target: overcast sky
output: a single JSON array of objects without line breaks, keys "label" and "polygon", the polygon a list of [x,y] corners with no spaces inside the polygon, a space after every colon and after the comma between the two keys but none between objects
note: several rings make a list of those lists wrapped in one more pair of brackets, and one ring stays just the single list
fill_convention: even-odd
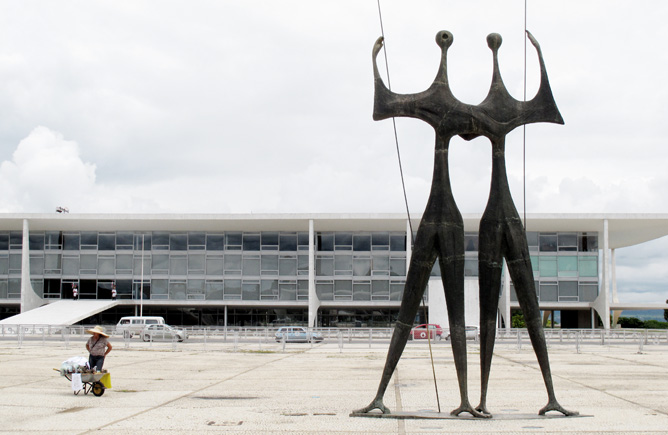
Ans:
[{"label": "overcast sky", "polygon": [[[291,212],[405,212],[392,121],[372,121],[373,90],[371,49],[381,30],[376,0],[126,1],[0,1],[0,212],[53,212],[58,205],[77,213],[128,212],[276,213]],[[528,1],[527,26],[541,44],[552,89],[566,125],[532,124],[526,128],[526,212],[667,212],[668,162],[666,51],[668,2],[586,1]],[[524,55],[524,1],[381,1],[392,89],[409,94],[427,89],[435,75],[441,53],[433,38],[439,30],[451,30],[455,41],[449,52],[449,75],[454,94],[464,103],[479,104],[488,92],[493,62],[485,38],[491,31],[503,35],[499,66],[508,90],[518,99],[523,99]],[[621,301],[664,301],[668,296],[667,242],[663,240],[618,251],[618,279]],[[481,137],[468,143],[454,138],[451,145],[451,176],[456,199],[462,213],[482,212],[488,196],[491,167],[490,142]],[[434,131],[420,120],[396,119],[410,212],[421,214],[428,195],[432,169]],[[523,211],[522,128],[507,138],[507,165],[516,206]],[[527,43],[527,98],[534,96],[539,80],[536,51]]]}]

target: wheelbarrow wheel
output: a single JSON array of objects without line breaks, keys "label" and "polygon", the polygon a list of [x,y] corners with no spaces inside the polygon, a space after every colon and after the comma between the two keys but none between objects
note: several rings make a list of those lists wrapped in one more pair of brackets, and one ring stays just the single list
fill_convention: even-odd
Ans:
[{"label": "wheelbarrow wheel", "polygon": [[98,397],[103,395],[105,391],[105,389],[104,385],[100,382],[95,382],[92,387],[92,391],[95,396],[99,396]]}]

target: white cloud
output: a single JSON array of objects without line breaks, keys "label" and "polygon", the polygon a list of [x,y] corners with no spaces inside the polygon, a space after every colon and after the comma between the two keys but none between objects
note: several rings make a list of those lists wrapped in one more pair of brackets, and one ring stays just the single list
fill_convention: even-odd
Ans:
[{"label": "white cloud", "polygon": [[89,196],[95,185],[95,165],[82,161],[79,155],[79,148],[76,142],[65,140],[61,134],[41,126],[36,128],[24,139],[19,143],[10,161],[3,161],[0,167],[0,190],[4,192],[0,204],[2,211],[43,211],[47,209],[54,210],[57,205],[65,206],[69,202]]},{"label": "white cloud", "polygon": [[[376,3],[349,0],[221,2],[194,0],[184,5],[174,1],[86,2],[67,0],[56,2],[0,2],[0,182],[0,211],[49,212],[61,204],[77,212],[342,212],[405,211],[391,121],[374,122],[371,118],[373,99],[371,48],[380,31]],[[663,75],[668,55],[661,45],[668,37],[667,4],[594,0],[586,3],[571,0],[529,4],[528,26],[541,44],[555,98],[567,124],[560,126],[541,124],[527,127],[526,172],[522,164],[522,135],[519,129],[508,136],[506,156],[509,178],[517,209],[523,210],[523,178],[526,174],[527,212],[666,212],[668,136],[664,128],[668,92]],[[384,26],[393,90],[412,94],[428,88],[436,72],[440,52],[433,39],[438,30],[449,29],[456,39],[449,51],[449,76],[454,94],[465,103],[478,104],[489,89],[493,61],[484,37],[498,31],[505,38],[498,58],[505,83],[514,96],[521,99],[523,83],[523,4],[484,0],[480,2],[382,1]],[[452,185],[462,213],[482,212],[489,192],[491,146],[485,138],[467,142],[454,138],[451,145]],[[411,214],[423,212],[432,175],[434,131],[419,120],[397,119],[398,136]],[[537,58],[529,44],[527,63],[527,96],[532,97],[538,82]]]}]

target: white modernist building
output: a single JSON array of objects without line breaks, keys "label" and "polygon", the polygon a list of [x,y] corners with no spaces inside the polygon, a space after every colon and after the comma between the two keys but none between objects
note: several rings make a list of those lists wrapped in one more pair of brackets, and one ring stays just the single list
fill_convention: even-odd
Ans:
[{"label": "white modernist building", "polygon": [[[124,314],[163,315],[170,324],[256,325],[298,322],[312,326],[389,326],[398,313],[411,252],[410,231],[418,231],[419,217],[409,223],[404,214],[158,214],[5,214],[0,217],[0,323],[113,323]],[[540,307],[547,314],[560,310],[562,327],[610,327],[610,315],[621,310],[664,309],[666,304],[620,304],[616,297],[615,270],[615,250],[668,235],[668,215],[644,214],[530,214],[525,221]],[[467,324],[478,324],[477,243],[480,214],[463,215],[466,235]],[[421,310],[415,321],[447,324],[443,286],[436,266],[428,286],[425,311]],[[511,311],[519,309],[512,283],[505,272],[499,308],[499,325],[510,326]],[[111,284],[117,286],[118,298],[111,301]],[[77,286],[78,300],[73,300],[73,285]]]}]

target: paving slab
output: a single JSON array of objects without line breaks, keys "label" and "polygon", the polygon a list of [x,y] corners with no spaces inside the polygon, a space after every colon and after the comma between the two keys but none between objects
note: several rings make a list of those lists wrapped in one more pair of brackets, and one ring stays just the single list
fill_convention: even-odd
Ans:
[{"label": "paving slab", "polygon": [[[459,405],[456,378],[450,344],[434,345],[434,358],[439,397],[437,404],[429,353],[423,342],[409,342],[385,396],[385,403],[394,413],[394,417],[411,415],[411,419],[350,417],[351,411],[366,406],[375,394],[387,351],[387,344],[338,346],[337,342],[283,346],[274,343],[252,344],[210,344],[204,349],[200,343],[187,343],[177,346],[147,346],[135,341],[128,349],[118,342],[104,364],[111,374],[113,387],[99,397],[73,393],[69,382],[52,370],[68,357],[85,354],[84,340],[65,343],[53,342],[22,344],[0,339],[0,433],[15,434],[154,433],[323,434],[535,433],[545,434],[668,433],[668,344],[647,345],[640,354],[636,346],[582,346],[578,353],[573,345],[550,346],[550,358],[557,397],[564,408],[576,410],[586,417],[566,418],[555,415],[540,418],[536,413],[548,400],[531,346],[497,345],[490,378],[488,404],[494,419],[452,418],[448,413]],[[470,402],[477,403],[480,382],[478,345],[468,344]]]}]

